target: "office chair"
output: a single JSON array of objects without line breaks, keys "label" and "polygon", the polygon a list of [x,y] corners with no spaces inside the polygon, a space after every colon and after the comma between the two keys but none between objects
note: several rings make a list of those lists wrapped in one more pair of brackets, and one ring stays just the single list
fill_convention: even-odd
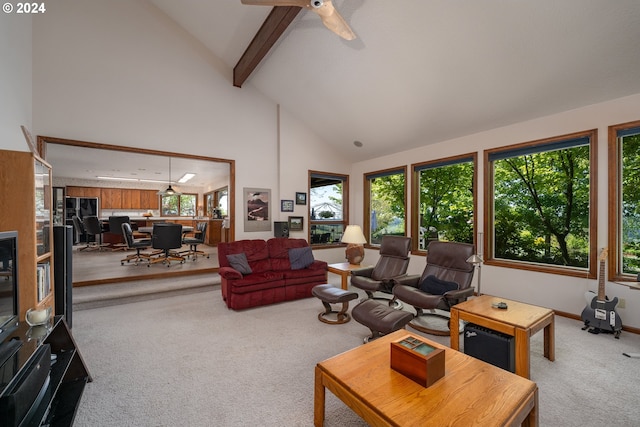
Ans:
[{"label": "office chair", "polygon": [[[452,242],[433,241],[429,243],[425,268],[422,275],[411,275],[400,278],[394,279],[393,293],[396,298],[412,306],[416,311],[416,316],[408,325],[419,331],[435,335],[450,335],[450,307],[464,301],[475,292],[471,284],[474,273],[474,265],[466,261],[469,257],[475,253],[475,248],[472,244]],[[438,318],[443,320],[438,323]]]},{"label": "office chair", "polygon": [[[121,237],[124,241],[124,239],[122,224],[125,223],[130,223],[130,219],[129,216],[109,216],[108,220],[109,226],[109,232],[116,235]],[[126,241],[121,243],[112,243],[110,247],[113,251],[122,250],[122,251],[127,250],[128,247]]]},{"label": "office chair", "polygon": [[88,242],[88,248],[96,250],[106,250],[105,246],[109,246],[102,243],[102,235],[103,231],[99,220],[97,216],[88,216],[83,218],[83,223],[85,231],[88,236],[93,236],[93,242]]},{"label": "office chair", "polygon": [[[72,220],[76,237],[78,242],[85,236],[85,229],[83,224],[79,217],[78,218],[75,214],[72,218]],[[88,242],[84,242],[87,244],[83,247],[78,247],[77,251],[82,251],[90,248],[90,246]]]},{"label": "office chair", "polygon": [[153,264],[160,262],[170,267],[171,261],[178,261],[182,264],[186,259],[173,250],[181,248],[182,244],[182,224],[169,223],[159,224],[153,224],[152,241],[152,248],[162,250],[162,253],[150,259],[148,266],[149,268]]},{"label": "office chair", "polygon": [[194,237],[185,237],[183,240],[183,244],[188,244],[190,247],[188,251],[182,252],[186,254],[187,258],[193,256],[193,261],[197,260],[197,255],[200,254],[209,258],[209,254],[203,251],[197,250],[197,244],[204,244],[205,239],[208,225],[208,222],[198,222],[194,231]]},{"label": "office chair", "polygon": [[138,265],[140,261],[146,260],[149,261],[152,255],[152,254],[140,252],[151,247],[152,243],[150,238],[144,238],[136,239],[133,235],[133,231],[129,222],[125,222],[121,224],[121,232],[125,239],[126,244],[128,248],[136,250],[136,254],[131,254],[121,260],[121,265],[124,265],[125,260],[128,264],[133,260],[135,265]]},{"label": "office chair", "polygon": [[[380,257],[375,266],[351,271],[351,283],[352,285],[365,291],[369,299],[385,300],[389,300],[389,306],[401,307],[393,297],[392,289],[394,285],[392,279],[400,277],[405,275],[410,261],[409,254],[411,243],[411,237],[384,235],[381,242],[380,249]],[[374,296],[375,291],[392,295],[391,299]]]}]

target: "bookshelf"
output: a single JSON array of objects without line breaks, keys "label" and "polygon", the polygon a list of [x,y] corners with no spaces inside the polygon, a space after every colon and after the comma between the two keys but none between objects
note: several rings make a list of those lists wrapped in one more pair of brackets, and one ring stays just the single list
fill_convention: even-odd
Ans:
[{"label": "bookshelf", "polygon": [[19,318],[24,321],[26,311],[30,308],[54,307],[53,275],[53,258],[51,245],[53,241],[51,166],[32,151],[24,152],[20,151],[0,150],[0,213],[0,231],[18,230],[18,248]]}]

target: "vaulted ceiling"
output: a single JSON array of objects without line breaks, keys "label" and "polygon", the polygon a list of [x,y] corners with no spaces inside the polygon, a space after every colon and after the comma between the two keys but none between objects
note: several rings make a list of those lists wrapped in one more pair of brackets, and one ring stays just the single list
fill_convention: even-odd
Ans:
[{"label": "vaulted ceiling", "polygon": [[[328,31],[315,13],[302,9],[242,85],[252,85],[303,121],[316,133],[354,160],[363,160],[560,112],[640,92],[640,3],[636,0],[538,0],[396,0],[392,1],[334,0],[333,4],[356,34],[356,40],[347,41]],[[197,39],[228,66],[230,75],[272,8],[265,6],[243,5],[240,0],[211,1],[193,0],[150,0],[156,6]],[[354,141],[362,141],[362,147],[356,147]]]}]

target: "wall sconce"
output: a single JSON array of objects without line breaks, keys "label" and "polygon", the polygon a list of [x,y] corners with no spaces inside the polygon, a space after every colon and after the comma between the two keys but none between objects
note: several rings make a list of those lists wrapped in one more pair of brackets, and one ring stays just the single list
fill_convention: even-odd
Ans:
[{"label": "wall sconce", "polygon": [[345,251],[346,258],[350,264],[358,265],[363,261],[365,253],[363,244],[367,243],[361,227],[357,225],[348,225],[342,237],[341,242],[348,244]]}]

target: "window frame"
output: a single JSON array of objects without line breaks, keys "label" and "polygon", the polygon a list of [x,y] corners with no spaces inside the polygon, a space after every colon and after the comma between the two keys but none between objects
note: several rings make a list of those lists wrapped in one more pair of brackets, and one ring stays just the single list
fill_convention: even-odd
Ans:
[{"label": "window frame", "polygon": [[[349,223],[349,175],[330,172],[326,172],[314,170],[308,170],[308,193],[307,216],[308,220],[307,235],[307,240],[314,249],[331,248],[346,246],[341,243],[334,243],[324,244],[312,243],[311,234],[313,224],[314,225],[328,225],[343,224],[343,232]],[[311,218],[311,211],[312,207],[311,198],[311,185],[312,179],[316,176],[327,177],[342,181],[343,188],[342,191],[342,203],[343,215],[342,220],[331,221],[333,220],[313,221]]]},{"label": "window frame", "polygon": [[[473,152],[411,164],[412,177],[411,182],[411,232],[413,236],[419,236],[420,216],[420,171],[428,167],[435,168],[468,161],[472,162],[473,166],[472,190],[473,194],[473,243],[476,248],[476,253],[478,253],[478,189],[478,152]],[[419,255],[426,255],[427,251],[419,248],[419,243],[418,239],[412,239],[412,254]]]},{"label": "window frame", "polygon": [[[598,206],[597,199],[598,191],[597,138],[598,134],[597,129],[583,131],[490,149],[484,151],[484,235],[485,235],[483,252],[486,265],[540,272],[590,279],[597,279],[597,214]],[[494,185],[494,171],[493,162],[490,157],[499,153],[520,150],[525,150],[535,147],[547,147],[553,144],[587,137],[589,141],[589,243],[588,268],[573,267],[527,262],[514,260],[498,259],[494,257]],[[540,150],[537,152],[542,152],[550,150]]]},{"label": "window frame", "polygon": [[635,281],[636,276],[629,273],[623,273],[621,267],[622,240],[621,236],[622,230],[622,226],[621,199],[620,194],[622,190],[622,146],[619,142],[618,132],[640,127],[640,120],[609,126],[608,129],[608,215],[609,219],[608,224],[608,246],[610,249],[608,253],[608,266],[607,270],[608,280],[613,281]]},{"label": "window frame", "polygon": [[408,221],[407,208],[407,191],[409,178],[407,172],[407,165],[366,173],[363,176],[364,207],[363,230],[368,243],[363,246],[369,248],[379,248],[380,244],[371,244],[371,237],[371,180],[380,177],[404,174],[403,202],[404,210],[404,231],[403,235],[407,237],[407,225]]},{"label": "window frame", "polygon": [[[160,195],[160,217],[192,217],[192,215],[181,215],[181,203],[180,198],[183,196],[193,196],[195,199],[195,210],[197,215],[198,203],[198,193],[179,193],[181,194],[167,195]],[[178,205],[177,203],[178,211],[177,215],[168,214],[164,213],[163,200],[166,197],[178,197]]]}]

